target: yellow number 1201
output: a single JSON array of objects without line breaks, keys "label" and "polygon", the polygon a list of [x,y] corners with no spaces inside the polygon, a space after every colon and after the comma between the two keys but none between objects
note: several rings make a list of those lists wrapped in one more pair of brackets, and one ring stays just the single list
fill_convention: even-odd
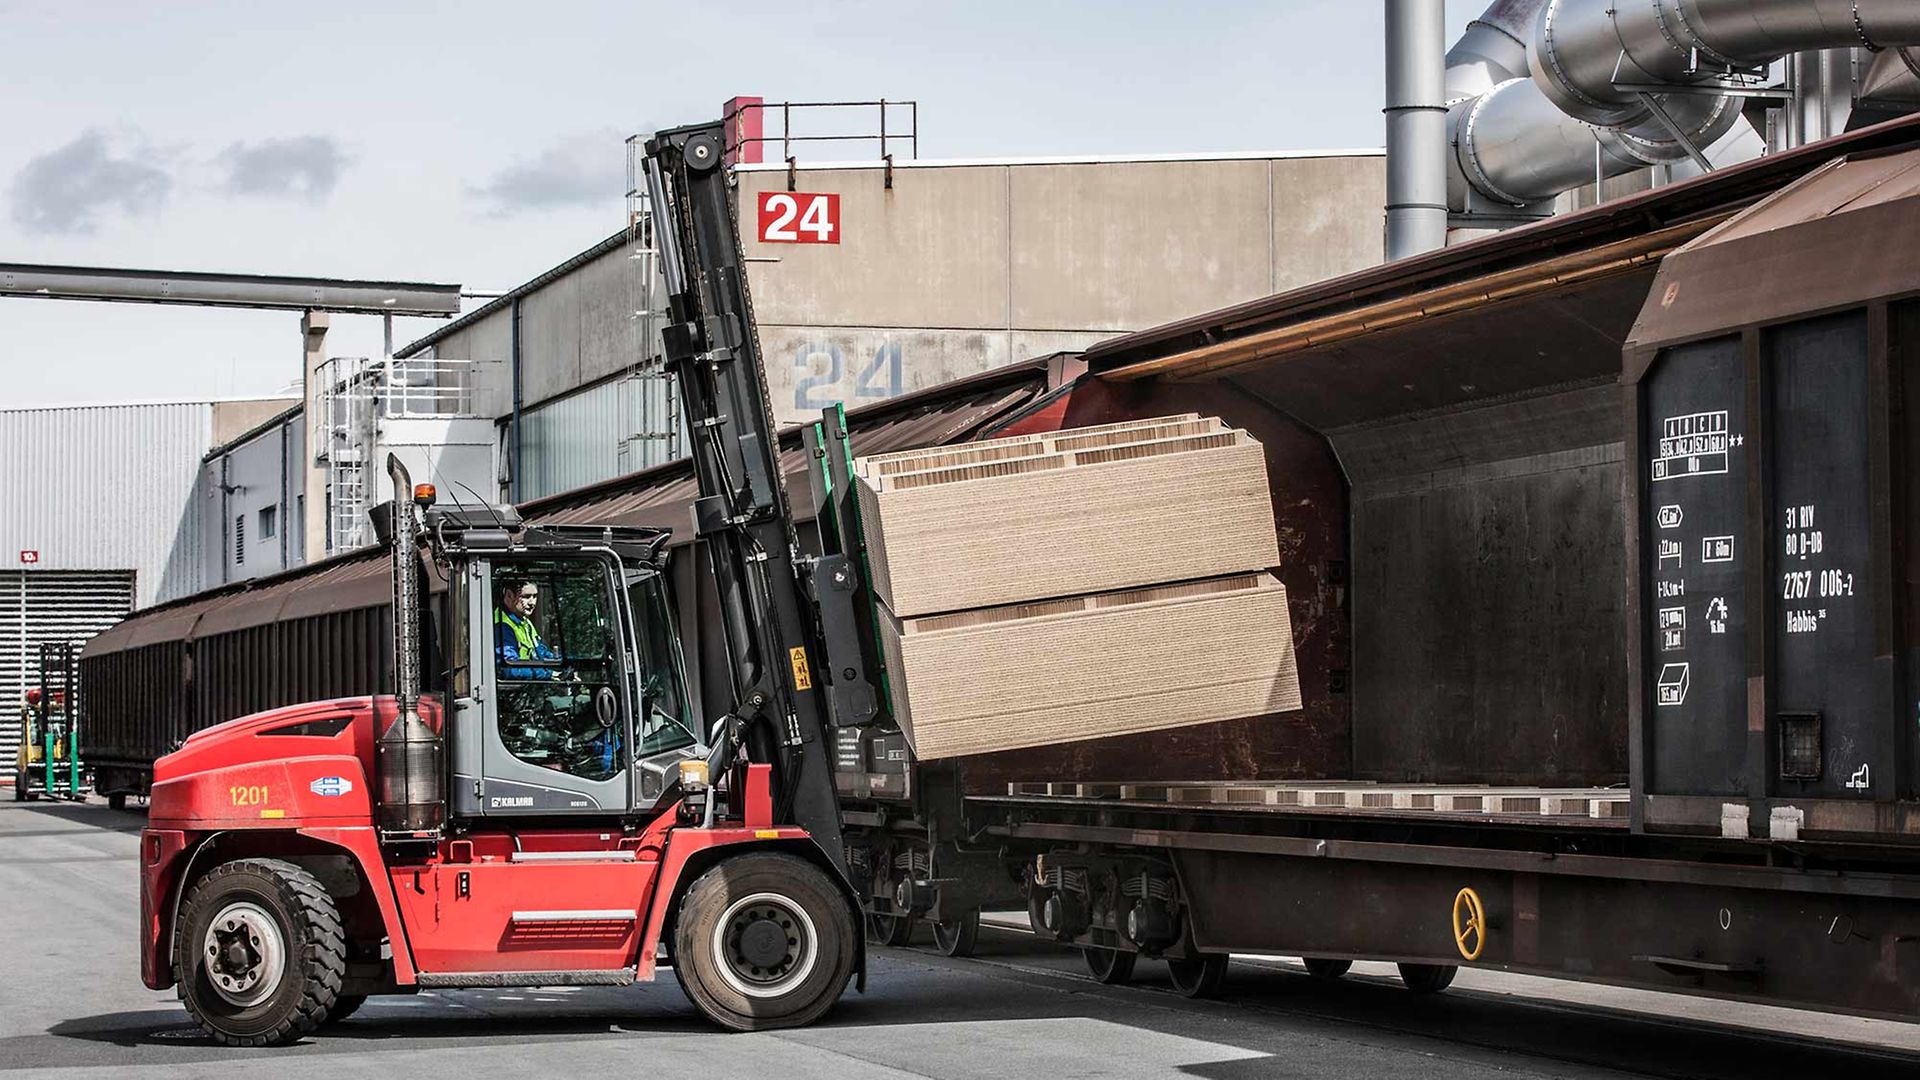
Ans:
[{"label": "yellow number 1201", "polygon": [[229,787],[230,802],[233,806],[251,806],[264,805],[268,797],[268,789],[266,785],[246,785]]}]

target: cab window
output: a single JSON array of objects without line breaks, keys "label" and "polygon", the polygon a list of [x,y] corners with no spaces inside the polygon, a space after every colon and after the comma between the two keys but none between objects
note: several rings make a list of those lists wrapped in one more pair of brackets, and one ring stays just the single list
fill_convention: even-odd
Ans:
[{"label": "cab window", "polygon": [[635,699],[639,704],[638,737],[642,756],[688,747],[698,742],[686,694],[683,661],[663,577],[654,571],[629,571],[627,580],[629,606],[636,623],[634,635],[639,652],[635,672]]},{"label": "cab window", "polygon": [[625,769],[624,734],[615,650],[616,622],[606,568],[599,560],[583,559],[544,560],[495,564],[493,576],[494,601],[491,631],[496,672],[499,736],[508,753],[531,764],[594,781],[610,779]]}]

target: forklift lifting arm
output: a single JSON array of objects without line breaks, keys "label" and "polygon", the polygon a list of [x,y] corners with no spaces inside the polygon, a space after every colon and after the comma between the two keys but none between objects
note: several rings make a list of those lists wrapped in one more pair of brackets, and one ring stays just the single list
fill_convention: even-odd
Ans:
[{"label": "forklift lifting arm", "polygon": [[723,152],[723,125],[717,122],[662,131],[647,143],[646,176],[669,299],[669,322],[662,332],[666,365],[678,381],[698,487],[693,521],[717,586],[735,698],[720,734],[715,765],[740,764],[725,757],[736,748],[763,762],[776,756],[776,818],[805,828],[845,873],[845,857],[829,742],[832,727],[871,724],[879,712],[868,672],[880,670],[870,637],[853,626],[858,569],[837,539],[823,535],[822,558],[802,557],[781,467],[779,445],[748,288]]}]

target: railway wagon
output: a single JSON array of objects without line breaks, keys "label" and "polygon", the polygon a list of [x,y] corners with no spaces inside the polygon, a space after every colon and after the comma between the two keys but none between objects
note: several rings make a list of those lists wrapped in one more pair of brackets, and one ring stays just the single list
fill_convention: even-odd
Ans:
[{"label": "railway wagon", "polygon": [[915,766],[904,798],[849,798],[845,814],[902,913],[932,919],[943,943],[965,939],[970,907],[1017,879],[1037,932],[1082,949],[1096,978],[1125,979],[1137,954],[1164,956],[1183,990],[1211,992],[1231,952],[1307,956],[1310,970],[1333,977],[1358,958],[1397,961],[1411,990],[1444,988],[1457,964],[1910,1019],[1920,1017],[1920,618],[1912,547],[1920,320],[1920,125],[1908,119],[1512,232],[1103,343],[1084,354],[1090,371],[1002,433],[1180,412],[1218,415],[1265,445],[1306,708],[1288,716]]},{"label": "railway wagon", "polygon": [[[1184,991],[1212,993],[1232,951],[1303,955],[1328,976],[1356,958],[1397,961],[1411,989],[1442,989],[1458,963],[1908,1019],[1920,1014],[1920,848],[1914,844],[1914,608],[1909,602],[1906,388],[1920,266],[1911,259],[1920,123],[1899,121],[1513,232],[1125,337],[1089,350],[1076,378],[1063,362],[1029,366],[854,413],[856,453],[1177,412],[1205,412],[1251,432],[1265,446],[1305,705],[1301,711],[1179,731],[920,765],[892,731],[844,734],[838,764],[851,863],[870,883],[873,932],[892,941],[925,918],[949,952],[969,947],[980,907],[1024,902],[1039,932],[1084,951],[1096,977],[1124,980],[1138,955],[1166,957]],[[682,526],[689,482],[672,466],[527,507],[530,519]],[[179,723],[225,641],[192,637],[185,605],[141,615],[87,648],[83,678],[130,649],[175,648]],[[692,560],[680,560],[679,620],[696,653],[710,646]],[[307,578],[296,575],[244,589],[259,596]],[[90,701],[130,689],[88,682]]]}]

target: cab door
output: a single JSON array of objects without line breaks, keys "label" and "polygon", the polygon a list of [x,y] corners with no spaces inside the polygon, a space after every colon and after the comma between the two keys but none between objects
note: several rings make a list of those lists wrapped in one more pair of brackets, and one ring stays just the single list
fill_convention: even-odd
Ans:
[{"label": "cab door", "polygon": [[620,815],[629,807],[632,707],[616,584],[620,580],[618,560],[606,552],[553,557],[474,560],[467,571],[468,693],[455,702],[453,805],[458,816],[496,818],[566,815]]}]

